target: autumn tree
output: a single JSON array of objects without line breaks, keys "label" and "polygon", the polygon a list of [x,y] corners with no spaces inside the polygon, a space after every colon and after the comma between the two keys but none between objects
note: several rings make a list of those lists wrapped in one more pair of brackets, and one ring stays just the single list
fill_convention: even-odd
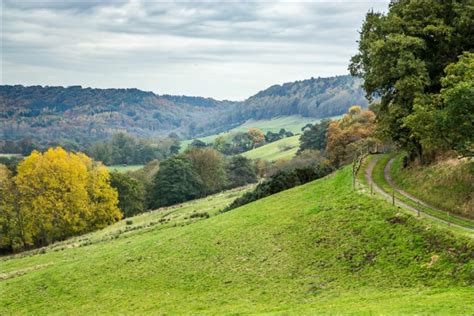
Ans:
[{"label": "autumn tree", "polygon": [[371,145],[374,141],[371,137],[374,132],[376,127],[375,120],[375,114],[369,110],[362,110],[360,106],[353,106],[348,111],[340,120],[332,121],[329,125],[327,133],[327,140],[326,153],[332,165],[338,167],[352,161],[354,154],[360,149]]},{"label": "autumn tree", "polygon": [[265,141],[265,136],[263,132],[260,129],[256,128],[250,128],[248,131],[248,133],[252,141],[252,144],[253,148],[257,147],[264,143]]},{"label": "autumn tree", "polygon": [[60,147],[47,150],[44,154],[35,151],[18,165],[16,176],[10,180],[7,173],[2,172],[2,187],[8,194],[2,194],[2,223],[6,220],[14,224],[2,227],[2,235],[16,236],[9,241],[12,248],[20,249],[34,245],[39,246],[46,245],[50,242],[95,229],[103,227],[120,219],[122,215],[117,207],[117,192],[110,185],[109,171],[103,166],[94,162],[83,154],[68,153]]}]

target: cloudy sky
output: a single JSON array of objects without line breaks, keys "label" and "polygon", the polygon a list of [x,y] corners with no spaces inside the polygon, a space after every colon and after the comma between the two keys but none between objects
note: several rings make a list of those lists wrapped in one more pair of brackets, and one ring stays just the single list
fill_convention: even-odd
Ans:
[{"label": "cloudy sky", "polygon": [[185,1],[112,0],[104,1],[95,0],[69,1],[52,0],[34,1],[3,0],[1,39],[1,84],[46,85],[78,85],[105,88],[135,87],[161,94],[196,95],[235,100],[243,99],[273,84],[321,76],[321,77],[347,73],[347,66],[350,56],[356,52],[358,31],[367,10],[386,11],[388,1],[310,1],[292,2],[258,1],[247,2],[228,1],[224,2],[208,1],[199,2]]}]

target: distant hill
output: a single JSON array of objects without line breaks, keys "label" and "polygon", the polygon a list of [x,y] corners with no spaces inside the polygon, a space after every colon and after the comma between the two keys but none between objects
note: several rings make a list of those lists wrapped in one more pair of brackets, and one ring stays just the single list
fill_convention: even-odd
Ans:
[{"label": "distant hill", "polygon": [[185,138],[208,135],[228,130],[250,119],[265,119],[282,116],[295,115],[318,118],[343,114],[352,104],[367,105],[360,80],[349,76],[312,79],[276,85],[262,91],[242,102],[228,101],[221,101],[210,98],[183,96],[161,95],[136,89],[97,89],[78,86],[64,87],[8,85],[0,85],[0,116],[2,139],[15,140],[26,138],[38,139],[42,141],[64,139],[79,143],[87,143],[106,138],[117,132],[127,132],[133,135],[146,138],[158,137],[174,132]]}]

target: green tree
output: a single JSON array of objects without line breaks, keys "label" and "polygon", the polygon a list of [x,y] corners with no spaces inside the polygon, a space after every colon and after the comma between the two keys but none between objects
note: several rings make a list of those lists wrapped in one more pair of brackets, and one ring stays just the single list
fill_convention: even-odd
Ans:
[{"label": "green tree", "polygon": [[145,192],[143,186],[138,181],[131,177],[125,174],[121,173],[113,172],[111,175],[111,186],[117,190],[118,194],[119,203],[118,204],[119,209],[120,209],[125,217],[130,217],[145,211]]},{"label": "green tree", "polygon": [[331,120],[325,119],[315,124],[308,129],[306,129],[300,139],[300,146],[298,152],[299,154],[303,151],[308,149],[319,150],[324,150],[326,147],[326,138],[327,140],[326,134]]},{"label": "green tree", "polygon": [[196,198],[202,195],[202,191],[203,183],[197,172],[193,168],[192,160],[188,157],[183,155],[176,155],[162,162],[158,171],[154,179],[150,193],[150,206],[153,208],[157,208],[163,206],[172,205]]},{"label": "green tree", "polygon": [[185,153],[191,160],[193,165],[193,169],[197,172],[201,179],[203,184],[203,190],[204,194],[209,194],[217,192],[223,189],[227,183],[227,178],[223,159],[220,153],[214,149],[210,148],[193,148]]},{"label": "green tree", "polygon": [[251,183],[257,182],[257,177],[255,169],[252,164],[250,160],[242,156],[238,155],[230,158],[226,166],[229,183],[229,187],[237,187],[245,185]]},{"label": "green tree", "polygon": [[390,138],[403,148],[408,150],[412,159],[416,157],[423,159],[423,148],[418,134],[414,133],[410,125],[404,123],[405,118],[413,113],[415,99],[424,94],[439,93],[442,86],[441,80],[446,66],[456,61],[457,56],[472,49],[474,40],[474,7],[471,0],[445,1],[428,0],[414,1],[391,1],[388,13],[384,14],[372,12],[368,13],[362,27],[359,44],[359,53],[352,58],[349,68],[352,75],[363,77],[365,91],[370,99],[382,97],[377,112],[378,125],[384,135]]}]

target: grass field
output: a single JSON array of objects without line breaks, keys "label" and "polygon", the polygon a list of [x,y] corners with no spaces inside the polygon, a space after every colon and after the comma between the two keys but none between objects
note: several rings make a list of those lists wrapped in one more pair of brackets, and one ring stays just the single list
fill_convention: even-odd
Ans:
[{"label": "grass field", "polygon": [[291,159],[295,155],[299,148],[299,141],[300,135],[296,135],[294,136],[285,138],[265,145],[251,150],[243,153],[242,156],[251,159],[261,159],[270,161],[274,161],[282,158]]},{"label": "grass field", "polygon": [[22,157],[22,155],[20,154],[14,154],[4,153],[0,153],[0,157],[10,158],[13,157]]},{"label": "grass field", "polygon": [[[320,119],[299,116],[298,114],[293,116],[289,116],[279,117],[271,119],[265,120],[249,120],[241,125],[226,132],[214,135],[198,138],[200,140],[206,143],[211,143],[219,136],[223,136],[228,138],[232,137],[234,133],[241,132],[247,132],[249,128],[259,128],[265,133],[269,131],[276,132],[280,131],[281,128],[294,133],[302,133],[301,128],[310,123],[316,123],[320,121]],[[193,140],[185,140],[181,142],[181,149],[183,152],[192,141]]]},{"label": "grass field", "polygon": [[108,170],[112,172],[116,172],[123,173],[131,171],[135,171],[140,169],[144,167],[144,165],[113,165],[111,166],[107,166]]},{"label": "grass field", "polygon": [[[107,240],[35,255],[1,260],[0,299],[0,314],[179,314],[237,314],[242,313],[313,314],[320,313],[343,314],[472,314],[473,308],[471,274],[474,264],[471,254],[474,247],[473,239],[458,236],[450,231],[438,229],[409,215],[398,214],[396,209],[383,200],[351,189],[350,167],[324,178],[271,196],[223,214],[194,222],[182,218],[183,224],[157,224],[122,233]],[[205,201],[182,204],[191,212],[209,208],[214,201]],[[106,229],[126,230],[123,222]],[[132,225],[142,223],[136,216]]]}]

